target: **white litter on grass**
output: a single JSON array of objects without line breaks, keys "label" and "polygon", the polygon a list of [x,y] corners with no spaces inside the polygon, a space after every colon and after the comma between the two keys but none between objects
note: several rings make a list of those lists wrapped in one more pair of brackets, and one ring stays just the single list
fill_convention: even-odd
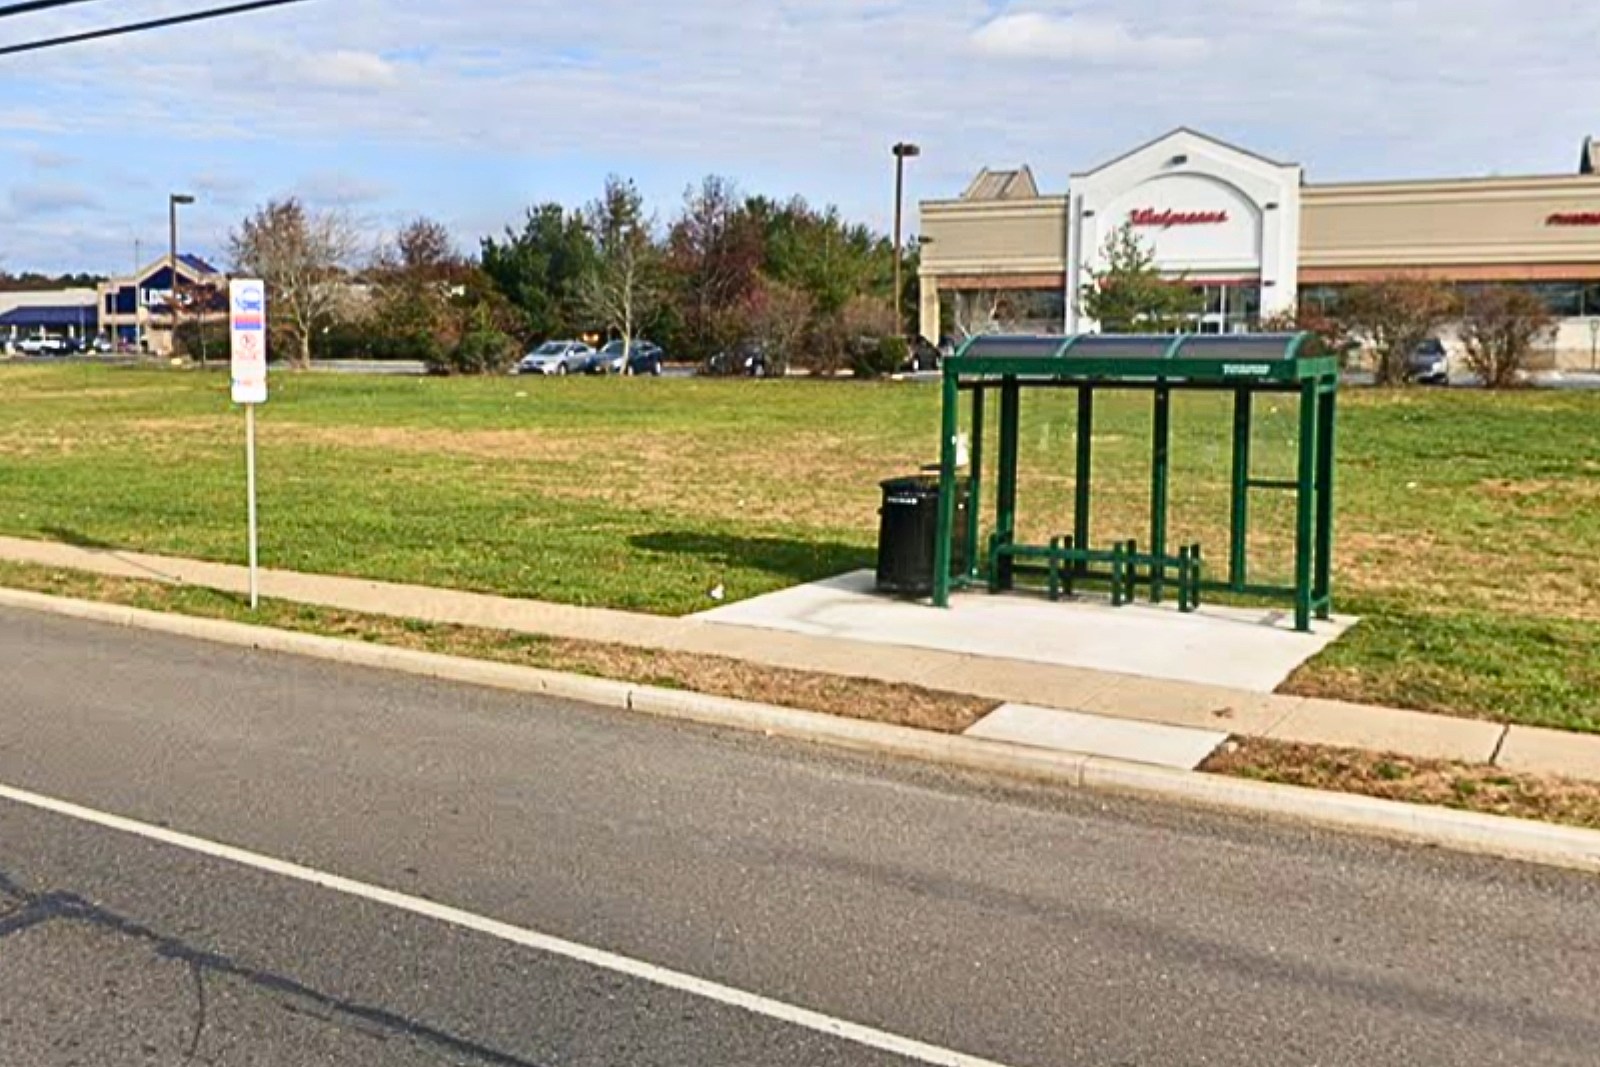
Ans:
[{"label": "white litter on grass", "polygon": [[726,594],[725,586],[722,584],[718,584],[708,591],[708,595],[711,600],[719,602],[725,600]]}]

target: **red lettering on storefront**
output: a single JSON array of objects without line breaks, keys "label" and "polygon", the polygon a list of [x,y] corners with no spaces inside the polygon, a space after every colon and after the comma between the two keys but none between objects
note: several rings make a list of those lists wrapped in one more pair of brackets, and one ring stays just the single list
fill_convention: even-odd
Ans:
[{"label": "red lettering on storefront", "polygon": [[1600,211],[1594,212],[1561,212],[1550,215],[1546,221],[1546,226],[1557,227],[1600,227]]},{"label": "red lettering on storefront", "polygon": [[1218,225],[1227,223],[1231,218],[1226,210],[1198,211],[1179,211],[1170,209],[1160,210],[1152,208],[1134,210],[1130,216],[1130,222],[1134,227],[1167,229],[1172,227],[1185,226]]}]

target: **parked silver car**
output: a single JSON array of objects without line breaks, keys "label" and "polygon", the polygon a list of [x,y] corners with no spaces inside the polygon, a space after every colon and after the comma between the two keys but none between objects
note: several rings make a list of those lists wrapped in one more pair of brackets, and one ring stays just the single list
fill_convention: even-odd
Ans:
[{"label": "parked silver car", "polygon": [[594,349],[579,341],[547,341],[522,358],[515,369],[517,374],[565,375],[584,371],[594,355]]}]

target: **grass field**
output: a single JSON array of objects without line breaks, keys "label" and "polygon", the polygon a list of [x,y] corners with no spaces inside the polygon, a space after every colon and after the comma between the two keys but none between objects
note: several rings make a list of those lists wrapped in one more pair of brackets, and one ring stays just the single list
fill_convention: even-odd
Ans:
[{"label": "grass field", "polygon": [[[707,590],[721,583],[734,599],[872,564],[879,479],[913,470],[935,457],[938,390],[923,385],[689,380],[438,380],[279,375],[260,423],[264,562],[275,567],[359,575],[670,614],[710,607]],[[1365,615],[1367,623],[1291,681],[1295,691],[1600,732],[1600,394],[1350,391],[1343,400],[1336,588],[1340,610]],[[0,533],[228,560],[242,556],[242,424],[220,375],[78,366],[0,366]],[[1174,541],[1201,540],[1213,560],[1225,556],[1228,415],[1219,397],[1183,396],[1175,410]],[[1099,413],[1096,540],[1146,536],[1148,417],[1145,401],[1113,396]],[[1024,428],[1023,535],[1036,538],[1070,529],[1072,401],[1066,394],[1029,399]],[[1263,579],[1288,572],[1288,501],[1260,495],[1255,540]],[[1293,412],[1266,410],[1258,426],[1259,476],[1287,476],[1292,455]]]}]

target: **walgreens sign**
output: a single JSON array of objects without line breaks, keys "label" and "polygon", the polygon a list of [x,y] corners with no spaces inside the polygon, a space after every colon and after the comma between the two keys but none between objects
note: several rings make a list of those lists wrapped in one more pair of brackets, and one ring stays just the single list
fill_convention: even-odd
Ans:
[{"label": "walgreens sign", "polygon": [[1184,211],[1169,209],[1144,208],[1135,210],[1129,216],[1130,224],[1135,227],[1164,229],[1225,224],[1230,221],[1230,214],[1225,210]]},{"label": "walgreens sign", "polygon": [[1550,215],[1546,221],[1546,226],[1557,227],[1600,227],[1600,211],[1562,212]]}]

